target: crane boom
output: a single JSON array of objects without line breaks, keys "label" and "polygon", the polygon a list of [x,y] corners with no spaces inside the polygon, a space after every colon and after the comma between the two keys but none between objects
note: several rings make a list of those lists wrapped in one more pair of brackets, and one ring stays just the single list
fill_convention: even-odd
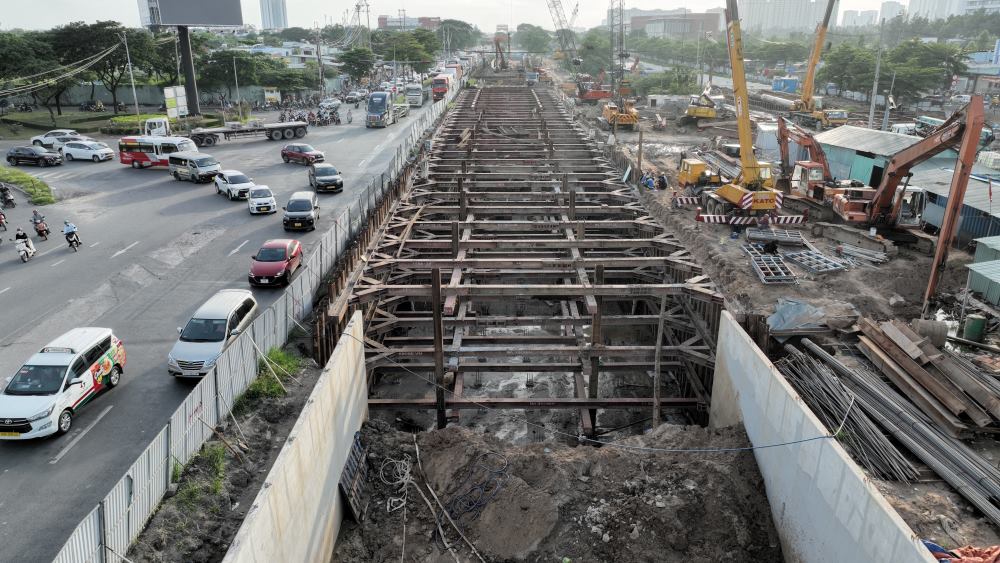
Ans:
[{"label": "crane boom", "polygon": [[743,185],[756,185],[760,183],[762,178],[760,165],[753,151],[753,142],[749,110],[748,92],[745,76],[742,42],[737,0],[727,0],[726,18],[727,22],[727,40],[732,72],[733,93],[739,143],[740,144],[741,178]]},{"label": "crane boom", "polygon": [[[954,114],[926,137],[915,144],[893,155],[886,167],[881,181],[867,210],[867,223],[874,225],[895,225],[903,202],[904,184],[903,190],[897,190],[904,178],[908,177],[912,168],[946,150],[961,146],[962,150],[956,167],[949,200],[959,193],[964,196],[965,189],[975,156],[975,148],[978,144],[985,118],[982,97],[977,95],[963,108]],[[970,152],[965,146],[971,142],[973,147]]]},{"label": "crane boom", "polygon": [[802,87],[802,93],[799,102],[801,107],[797,108],[800,111],[813,111],[814,107],[813,95],[815,88],[815,77],[818,64],[821,57],[822,49],[825,42],[825,38],[833,10],[837,0],[828,0],[826,9],[823,21],[817,26],[815,37],[815,41],[811,51],[806,74]]},{"label": "crane boom", "polygon": [[[577,58],[577,48],[575,42],[575,37],[570,30],[570,25],[567,21],[561,0],[546,0],[546,2],[556,30],[556,34],[563,52],[571,62]],[[559,30],[565,30],[562,34]]]}]

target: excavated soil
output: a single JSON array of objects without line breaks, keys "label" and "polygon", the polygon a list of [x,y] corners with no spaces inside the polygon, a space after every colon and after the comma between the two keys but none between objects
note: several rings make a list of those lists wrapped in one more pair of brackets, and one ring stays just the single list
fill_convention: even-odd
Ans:
[{"label": "excavated soil", "polygon": [[[412,435],[392,429],[386,422],[367,422],[362,433],[372,474],[372,493],[366,519],[360,524],[345,519],[333,557],[338,561],[365,562],[399,561],[440,562],[455,561],[441,543],[433,514],[416,489],[428,483],[445,506],[468,491],[489,497],[455,519],[457,524],[485,561],[685,562],[754,561],[782,561],[782,553],[753,453],[671,453],[640,451],[608,446],[599,448],[546,443],[516,446],[492,436],[457,427]],[[622,445],[659,448],[716,448],[748,446],[748,440],[741,429],[714,430],[666,424],[647,435],[624,439]],[[402,494],[398,487],[387,485],[378,476],[386,461],[406,459],[412,464],[415,483],[407,487],[405,509],[388,510]],[[444,534],[460,562],[479,560],[443,517]],[[505,477],[489,479],[490,470],[505,468]],[[436,503],[424,487],[429,504]]]}]

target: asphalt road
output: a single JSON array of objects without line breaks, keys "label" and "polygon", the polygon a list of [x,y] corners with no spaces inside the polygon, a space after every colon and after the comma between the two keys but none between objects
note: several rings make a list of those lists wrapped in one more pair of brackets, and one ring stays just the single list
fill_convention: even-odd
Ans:
[{"label": "asphalt road", "polygon": [[[246,203],[216,195],[214,185],[174,181],[164,169],[136,170],[114,161],[98,163],[76,161],[50,168],[21,167],[48,182],[66,200],[40,209],[56,232],[66,217],[79,226],[83,247],[74,254],[58,232],[47,241],[34,240],[38,253],[29,263],[21,263],[10,240],[17,225],[29,230],[30,205],[20,197],[16,208],[7,212],[10,227],[0,247],[0,376],[1,381],[16,371],[28,357],[65,330],[81,326],[110,326],[126,345],[128,362],[121,385],[97,398],[81,411],[68,435],[31,442],[0,442],[0,561],[51,561],[75,527],[111,489],[189,393],[194,383],[177,381],[167,374],[165,362],[177,330],[206,298],[222,287],[246,288],[250,258],[264,240],[292,236],[303,241],[305,251],[364,190],[372,176],[380,174],[392,162],[396,146],[409,134],[411,121],[431,104],[386,129],[365,129],[358,109],[352,124],[313,128],[304,140],[326,153],[326,159],[341,169],[346,183],[342,194],[320,194],[320,225],[311,233],[284,233],[280,213],[267,216],[249,216]],[[218,158],[225,169],[239,169],[272,189],[281,207],[293,191],[309,189],[305,166],[281,162],[280,144],[257,138],[224,142],[204,151]],[[254,290],[263,309],[281,292]],[[1,141],[1,151],[21,142]],[[104,139],[116,150],[117,139]]]}]

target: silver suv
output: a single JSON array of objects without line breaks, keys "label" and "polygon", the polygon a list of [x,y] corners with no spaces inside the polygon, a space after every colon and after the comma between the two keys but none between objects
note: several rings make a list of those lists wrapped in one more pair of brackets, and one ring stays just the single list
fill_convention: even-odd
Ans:
[{"label": "silver suv", "polygon": [[196,311],[185,327],[178,327],[179,338],[168,355],[167,366],[170,374],[179,377],[203,377],[213,368],[218,358],[228,345],[250,324],[257,312],[257,303],[250,291],[241,289],[224,289],[217,292]]}]

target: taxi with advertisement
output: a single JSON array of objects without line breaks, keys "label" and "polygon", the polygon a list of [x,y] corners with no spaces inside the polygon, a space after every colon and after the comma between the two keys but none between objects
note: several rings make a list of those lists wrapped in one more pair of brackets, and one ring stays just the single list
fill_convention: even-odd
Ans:
[{"label": "taxi with advertisement", "polygon": [[23,440],[68,433],[78,412],[101,392],[119,384],[126,362],[126,353],[123,343],[108,328],[86,327],[73,329],[54,340],[35,354],[12,376],[5,378],[0,393],[0,440]]}]

